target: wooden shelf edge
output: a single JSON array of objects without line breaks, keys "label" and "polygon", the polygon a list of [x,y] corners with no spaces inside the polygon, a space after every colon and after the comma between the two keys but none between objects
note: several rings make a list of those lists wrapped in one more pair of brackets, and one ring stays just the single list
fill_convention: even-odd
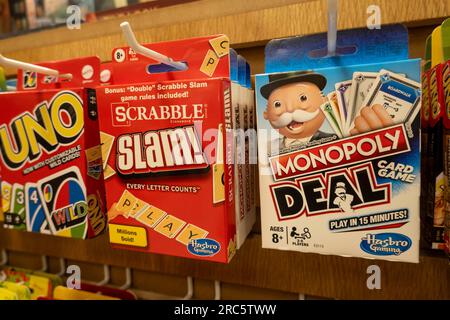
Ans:
[{"label": "wooden shelf edge", "polygon": [[[242,47],[265,42],[271,39],[324,32],[327,30],[326,13],[326,0],[304,1],[293,4],[289,1],[276,0],[271,9],[264,0],[264,5],[257,5],[258,0],[252,0],[256,9],[251,12],[248,4],[241,10],[227,11],[223,9],[223,1],[213,0],[209,11],[223,10],[223,15],[210,14],[190,19],[172,17],[169,23],[162,24],[159,20],[151,25],[152,18],[159,10],[134,16],[125,17],[134,27],[137,38],[143,43],[163,41],[206,35],[223,33],[228,35],[234,47]],[[69,30],[65,28],[44,31],[0,41],[0,52],[16,59],[28,61],[43,61],[74,58],[79,56],[98,55],[104,61],[109,61],[112,48],[125,44],[118,25],[124,18],[118,18],[113,20],[83,25],[81,30]],[[339,30],[366,27],[368,18],[367,9],[369,5],[379,5],[383,24],[404,23],[417,26],[439,21],[450,15],[450,3],[438,0],[343,0],[339,7]],[[206,11],[204,1],[187,5],[190,9],[201,4]],[[14,74],[14,70],[7,69],[7,75]]]},{"label": "wooden shelf edge", "polygon": [[[339,299],[450,299],[450,269],[447,259],[439,257],[422,256],[419,264],[403,263],[302,253],[261,249],[261,235],[252,234],[229,265],[158,255],[111,249],[106,233],[95,239],[84,241],[3,229],[0,232],[0,247],[8,250],[55,257],[62,257],[71,260],[131,268],[152,272],[188,276],[208,280],[219,280],[223,282]],[[366,284],[368,276],[367,267],[375,264],[381,268],[381,290],[369,290]]]}]

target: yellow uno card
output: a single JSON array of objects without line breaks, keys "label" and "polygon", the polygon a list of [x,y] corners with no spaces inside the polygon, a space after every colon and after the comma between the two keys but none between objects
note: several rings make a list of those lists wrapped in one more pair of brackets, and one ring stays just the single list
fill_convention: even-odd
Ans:
[{"label": "yellow uno card", "polygon": [[1,184],[2,205],[3,212],[8,212],[10,209],[11,195],[12,189],[12,185],[9,183],[5,181],[2,181]]},{"label": "yellow uno card", "polygon": [[186,222],[171,215],[167,215],[155,228],[154,230],[160,233],[169,238],[174,238],[183,227],[186,223]]}]

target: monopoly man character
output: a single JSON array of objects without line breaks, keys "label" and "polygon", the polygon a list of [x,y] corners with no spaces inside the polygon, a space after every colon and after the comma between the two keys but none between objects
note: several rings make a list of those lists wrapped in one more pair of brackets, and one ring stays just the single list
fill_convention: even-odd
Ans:
[{"label": "monopoly man character", "polygon": [[325,120],[325,116],[320,107],[327,100],[322,93],[327,81],[325,77],[319,74],[311,72],[294,72],[296,73],[273,74],[269,76],[269,83],[261,87],[260,91],[262,96],[267,99],[267,107],[263,115],[265,120],[268,120],[273,128],[278,130],[282,137],[272,141],[269,153],[276,154],[285,150],[297,147],[304,146],[313,141],[328,138],[336,138],[336,135],[323,132],[319,130]]},{"label": "monopoly man character", "polygon": [[[326,133],[319,130],[323,124],[325,116],[320,107],[327,99],[322,92],[327,82],[326,78],[320,74],[306,71],[302,72],[284,73],[269,75],[269,83],[261,87],[260,93],[267,101],[267,107],[263,114],[265,120],[269,121],[272,127],[278,131],[283,137],[277,138],[271,142],[269,153],[273,155],[308,145],[313,141],[326,139],[326,143],[337,138],[335,134]],[[383,106],[376,104],[370,107],[366,106],[361,109],[360,115],[355,118],[350,134],[355,135],[393,125],[393,121]]]}]

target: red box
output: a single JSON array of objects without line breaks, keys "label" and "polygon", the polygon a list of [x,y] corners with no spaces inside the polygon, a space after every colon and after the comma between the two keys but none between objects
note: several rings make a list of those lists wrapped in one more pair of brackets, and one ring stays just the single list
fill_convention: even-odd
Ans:
[{"label": "red box", "polygon": [[106,226],[104,191],[100,141],[98,129],[96,98],[94,89],[86,89],[87,85],[98,86],[100,61],[96,56],[81,59],[41,64],[44,66],[56,69],[62,74],[72,74],[72,81],[58,82],[55,78],[36,74],[35,72],[19,72],[18,83],[20,91],[0,94],[0,103],[2,110],[0,117],[0,161],[2,177],[2,203],[4,214],[4,227],[74,238],[92,238],[101,233]]},{"label": "red box", "polygon": [[[153,68],[163,70],[167,67],[158,64],[150,59],[137,55],[128,48],[118,48],[113,51],[114,66],[110,66],[112,70],[115,84],[97,88],[103,150],[106,156],[105,169],[105,182],[107,198],[110,240],[114,248],[171,255],[227,263],[235,253],[235,237],[236,233],[233,186],[233,148],[231,103],[228,53],[221,57],[216,54],[210,42],[224,36],[216,36],[147,45],[151,49],[169,56],[175,60],[186,62],[189,67],[187,71],[151,72]],[[203,69],[209,62],[214,64],[214,69]]]}]

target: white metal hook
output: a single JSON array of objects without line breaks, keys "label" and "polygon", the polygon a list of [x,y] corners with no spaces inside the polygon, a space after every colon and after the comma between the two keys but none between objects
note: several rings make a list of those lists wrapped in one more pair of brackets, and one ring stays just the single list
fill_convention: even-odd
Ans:
[{"label": "white metal hook", "polygon": [[189,276],[187,278],[187,291],[186,295],[181,299],[184,300],[191,300],[193,296],[193,290],[194,292],[193,285],[193,278]]},{"label": "white metal hook", "polygon": [[45,272],[48,270],[48,261],[47,256],[44,255],[42,256],[41,257],[42,266],[41,269],[38,271]]},{"label": "white metal hook", "polygon": [[109,283],[110,281],[110,269],[108,265],[104,265],[103,267],[104,271],[104,276],[103,280],[100,281],[96,283],[96,285],[101,286],[103,286]]},{"label": "white metal hook", "polygon": [[0,266],[4,266],[7,265],[8,261],[8,255],[6,249],[2,249],[1,254]]},{"label": "white metal hook", "polygon": [[66,273],[66,266],[65,259],[63,258],[59,258],[60,266],[60,271],[56,274],[61,277],[65,275]]},{"label": "white metal hook", "polygon": [[125,271],[126,280],[124,284],[123,285],[119,287],[119,289],[124,290],[126,290],[130,288],[132,284],[132,275],[131,270],[130,268],[126,268]]},{"label": "white metal hook", "polygon": [[69,79],[73,78],[71,74],[60,74],[57,70],[45,67],[16,60],[4,57],[1,53],[0,56],[0,65],[4,65],[2,66],[31,71],[33,71],[38,73],[61,78]]},{"label": "white metal hook", "polygon": [[214,300],[221,300],[221,285],[220,281],[217,281],[217,279],[214,283]]},{"label": "white metal hook", "polygon": [[173,67],[178,70],[182,71],[187,69],[187,65],[182,62],[176,62],[172,59],[166,56],[147,48],[143,46],[138,43],[129,23],[128,22],[124,22],[120,24],[120,26],[125,38],[129,46],[137,53],[155,60],[159,62]]},{"label": "white metal hook", "polygon": [[328,55],[333,57],[336,53],[337,31],[337,14],[338,0],[328,0],[328,31],[327,35],[328,49]]}]

